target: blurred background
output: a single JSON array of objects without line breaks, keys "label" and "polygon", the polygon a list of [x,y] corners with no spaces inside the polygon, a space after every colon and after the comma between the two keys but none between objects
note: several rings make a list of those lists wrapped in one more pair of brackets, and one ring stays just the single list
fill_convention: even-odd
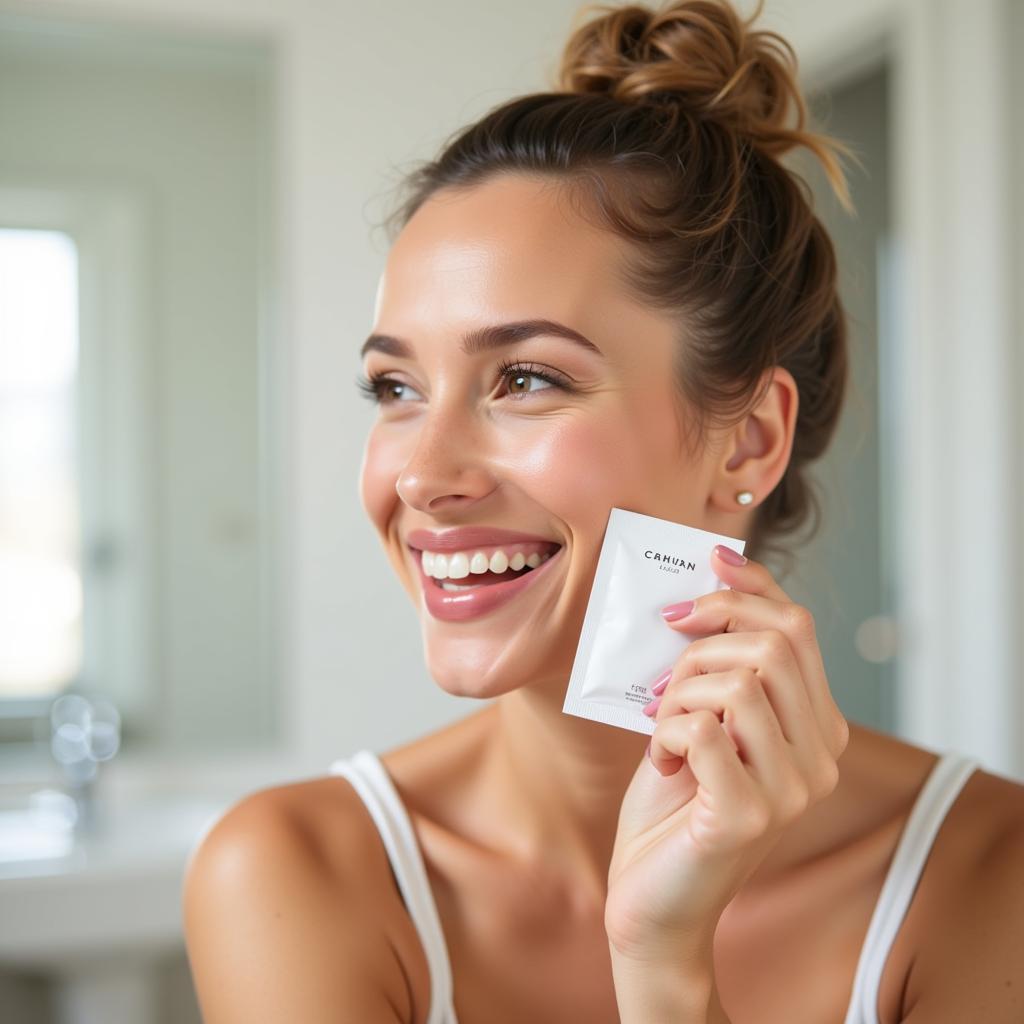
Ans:
[{"label": "blurred background", "polygon": [[[525,0],[516,6],[452,0],[365,5],[333,0],[0,0],[0,1020],[25,1024],[193,1024],[199,1020],[180,929],[180,887],[187,855],[216,816],[249,791],[326,773],[329,762],[364,746],[383,751],[476,709],[442,692],[425,674],[416,613],[392,573],[357,499],[358,464],[372,412],[353,387],[387,243],[380,226],[402,172],[433,152],[448,133],[515,94],[548,88],[577,3]],[[937,751],[953,747],[979,758],[987,770],[1024,779],[1024,546],[1020,539],[1024,443],[1024,307],[1024,70],[1024,3],[1014,0],[767,0],[762,23],[794,43],[815,123],[853,144],[866,168],[848,167],[858,217],[845,216],[816,166],[794,157],[839,248],[843,297],[852,319],[853,386],[837,441],[818,469],[824,516],[819,535],[798,545],[797,569],[781,584],[814,612],[834,694],[847,717]],[[401,686],[386,718],[372,708],[375,689]]]}]

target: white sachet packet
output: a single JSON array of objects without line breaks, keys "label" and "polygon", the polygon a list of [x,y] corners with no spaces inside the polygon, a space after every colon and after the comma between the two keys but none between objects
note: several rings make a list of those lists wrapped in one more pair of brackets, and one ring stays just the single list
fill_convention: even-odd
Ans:
[{"label": "white sachet packet", "polygon": [[659,613],[662,607],[729,587],[711,570],[711,550],[719,543],[743,553],[746,541],[614,506],[610,513],[562,712],[647,734],[653,733],[656,723],[641,710],[653,696],[649,688],[696,637],[685,635],[668,624]]}]

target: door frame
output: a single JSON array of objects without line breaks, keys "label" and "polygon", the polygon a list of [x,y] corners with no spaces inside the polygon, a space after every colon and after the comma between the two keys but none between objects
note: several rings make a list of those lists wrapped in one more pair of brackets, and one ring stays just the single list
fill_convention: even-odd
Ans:
[{"label": "door frame", "polygon": [[802,82],[808,91],[826,90],[855,78],[883,59],[891,69],[891,167],[893,200],[889,340],[897,347],[890,355],[898,369],[899,401],[885,413],[894,429],[892,459],[899,468],[891,533],[884,546],[892,558],[882,575],[893,580],[899,638],[895,708],[899,734],[936,751],[953,748],[976,757],[993,771],[1024,778],[1024,705],[1019,667],[1024,659],[1023,632],[1013,618],[1024,602],[1018,567],[1024,563],[1018,530],[1020,471],[1014,460],[1019,426],[1013,398],[1013,208],[1009,5],[1002,0],[878,0],[842,7],[798,0],[779,4],[779,27],[801,56]]}]

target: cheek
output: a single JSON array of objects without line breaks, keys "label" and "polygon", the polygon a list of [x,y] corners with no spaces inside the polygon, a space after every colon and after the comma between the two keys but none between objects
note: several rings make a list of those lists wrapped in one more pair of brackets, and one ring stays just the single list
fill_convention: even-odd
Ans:
[{"label": "cheek", "polygon": [[402,468],[402,456],[398,443],[389,439],[375,426],[369,432],[364,449],[359,481],[359,497],[364,509],[374,526],[382,535],[386,533],[388,523],[393,517],[395,507],[399,500],[396,490],[396,482]]},{"label": "cheek", "polygon": [[506,450],[506,473],[533,499],[571,527],[574,533],[604,532],[609,507],[616,505],[640,510],[658,503],[657,495],[667,479],[685,471],[676,452],[671,417],[649,407],[645,409],[606,408],[599,416],[590,413],[539,423],[530,441],[520,434],[515,450]]}]

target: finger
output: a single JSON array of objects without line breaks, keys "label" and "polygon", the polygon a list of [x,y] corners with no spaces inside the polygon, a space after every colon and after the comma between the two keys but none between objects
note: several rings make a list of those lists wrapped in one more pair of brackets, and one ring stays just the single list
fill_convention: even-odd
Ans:
[{"label": "finger", "polygon": [[792,600],[775,579],[772,573],[764,564],[749,558],[741,565],[737,566],[725,560],[720,553],[723,549],[728,550],[738,557],[743,557],[725,545],[719,544],[713,548],[710,561],[715,574],[731,588],[787,603]]},{"label": "finger", "polygon": [[782,804],[784,815],[790,807],[790,794],[796,804],[810,789],[796,760],[797,753],[787,741],[757,673],[749,668],[691,676],[677,680],[666,689],[656,710],[656,720],[660,722],[668,716],[707,709],[722,719],[722,727],[736,746],[738,758],[761,786],[771,802]]},{"label": "finger", "polygon": [[691,769],[701,789],[705,806],[725,817],[734,815],[741,823],[748,816],[764,812],[764,803],[753,780],[739,760],[736,749],[714,714],[706,709],[685,714],[668,716],[657,724],[651,738],[651,763],[660,771],[663,764],[671,769],[664,774],[673,774],[672,762],[682,757]]},{"label": "finger", "polygon": [[[757,594],[734,589],[725,589],[698,596],[689,615],[669,622],[671,627],[685,633],[712,634],[777,630],[788,638],[799,667],[820,732],[831,754],[836,757],[846,745],[846,723],[830,691],[812,614],[802,606]],[[749,567],[757,567],[757,563],[750,562]]]},{"label": "finger", "polygon": [[[673,677],[681,678],[706,673],[724,672],[732,668],[750,668],[756,672],[786,740],[799,750],[808,750],[816,757],[828,747],[811,703],[801,667],[786,636],[776,629],[754,632],[718,634],[692,641],[673,666]],[[665,691],[675,685],[670,681]]]},{"label": "finger", "polygon": [[[792,604],[790,597],[778,584],[769,570],[759,562],[749,559],[741,566],[734,566],[724,561],[718,553],[725,545],[716,545],[712,552],[711,565],[717,576],[727,585],[727,589],[713,591],[691,603],[694,609],[687,618],[676,618],[669,623],[679,629],[685,622],[684,632],[690,632],[690,626],[697,622],[694,613],[699,605],[702,610],[711,596],[738,592],[762,599],[760,606],[767,609],[770,604],[783,605]],[[720,631],[722,627],[709,621],[705,624],[708,631]],[[704,622],[703,618],[697,628],[702,631]],[[675,604],[668,608],[677,608]],[[663,614],[669,609],[663,609]]]}]

